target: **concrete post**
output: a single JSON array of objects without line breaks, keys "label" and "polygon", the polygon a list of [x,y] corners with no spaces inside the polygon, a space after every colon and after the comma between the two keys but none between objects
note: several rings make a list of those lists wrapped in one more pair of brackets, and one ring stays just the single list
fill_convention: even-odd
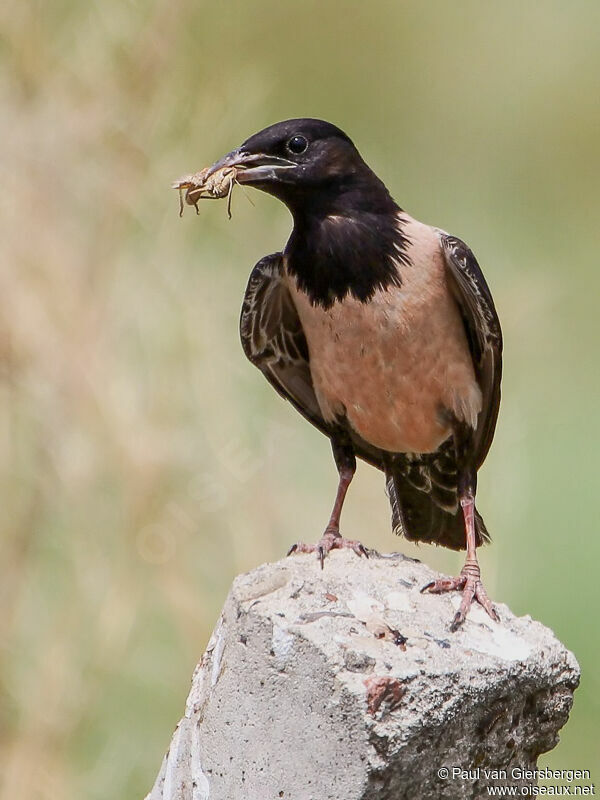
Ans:
[{"label": "concrete post", "polygon": [[322,572],[314,556],[295,556],[236,577],[207,649],[196,670],[184,717],[180,722],[148,800],[396,800],[485,798],[488,786],[527,786],[537,781],[518,772],[535,768],[538,756],[556,746],[559,730],[566,722],[579,676],[578,663],[549,630],[529,617],[517,618],[500,603],[501,624],[493,623],[481,609],[474,607],[461,630],[450,634],[449,625],[460,596],[420,595],[420,587],[437,576],[427,566],[397,554],[360,559],[353,552],[333,551]]}]

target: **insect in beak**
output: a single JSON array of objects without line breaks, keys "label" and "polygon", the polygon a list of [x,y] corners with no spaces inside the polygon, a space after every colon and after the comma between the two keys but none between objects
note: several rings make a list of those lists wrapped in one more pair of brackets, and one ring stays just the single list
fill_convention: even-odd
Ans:
[{"label": "insect in beak", "polygon": [[[224,166],[214,170],[210,168],[205,168],[197,173],[184,176],[172,184],[172,188],[178,189],[179,195],[179,216],[183,216],[184,206],[184,196],[186,204],[195,206],[197,215],[199,213],[198,202],[202,199],[219,199],[227,197],[227,208],[228,218],[231,219],[231,206],[233,187],[238,183],[237,178],[238,170],[232,166]],[[183,193],[185,189],[185,197]]]}]

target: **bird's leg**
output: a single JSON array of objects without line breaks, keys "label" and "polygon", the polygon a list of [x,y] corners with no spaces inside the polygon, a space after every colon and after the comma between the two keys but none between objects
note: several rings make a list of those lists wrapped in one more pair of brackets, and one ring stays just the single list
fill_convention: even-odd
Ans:
[{"label": "bird's leg", "polygon": [[343,436],[332,438],[333,452],[339,475],[338,487],[330,519],[321,539],[315,544],[307,544],[299,541],[291,547],[287,554],[316,552],[322,567],[326,556],[332,549],[343,548],[350,548],[359,555],[368,556],[367,551],[361,543],[355,540],[349,540],[342,537],[339,530],[341,512],[347,491],[356,470],[356,460],[351,446]]},{"label": "bird's leg", "polygon": [[466,557],[464,565],[459,576],[447,579],[439,579],[431,582],[422,588],[420,592],[441,593],[454,590],[462,590],[462,599],[458,610],[454,617],[450,627],[453,632],[457,630],[465,619],[474,599],[481,604],[491,618],[495,621],[500,620],[483,586],[476,550],[475,507],[474,481],[461,491],[459,486],[459,497],[465,525],[466,539]]}]

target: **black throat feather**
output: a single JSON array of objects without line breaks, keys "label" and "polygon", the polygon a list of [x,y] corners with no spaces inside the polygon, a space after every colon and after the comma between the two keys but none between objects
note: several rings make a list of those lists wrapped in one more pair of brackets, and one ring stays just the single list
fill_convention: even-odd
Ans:
[{"label": "black throat feather", "polygon": [[384,211],[373,212],[363,209],[336,209],[328,213],[294,214],[295,226],[285,251],[287,271],[295,277],[300,289],[306,293],[313,305],[319,305],[326,309],[349,295],[363,302],[368,302],[378,290],[401,285],[400,265],[410,265],[408,254],[409,239],[403,232],[399,209],[392,200],[392,206]]}]

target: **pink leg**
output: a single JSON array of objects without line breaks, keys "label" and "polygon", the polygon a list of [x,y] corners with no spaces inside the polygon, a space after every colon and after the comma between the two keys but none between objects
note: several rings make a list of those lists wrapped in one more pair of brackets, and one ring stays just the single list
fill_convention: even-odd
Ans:
[{"label": "pink leg", "polygon": [[474,517],[474,495],[470,492],[461,498],[461,503],[465,524],[467,550],[465,563],[459,577],[433,581],[422,588],[421,592],[440,593],[455,590],[462,590],[462,600],[460,606],[451,623],[451,630],[455,632],[465,619],[474,599],[479,602],[494,621],[500,620],[488,596],[481,580],[481,575],[476,552],[476,537]]},{"label": "pink leg", "polygon": [[288,552],[288,556],[294,553],[305,553],[316,552],[323,569],[325,556],[333,549],[349,548],[359,555],[369,556],[366,550],[359,541],[346,539],[341,536],[339,530],[340,517],[345,497],[354,474],[355,469],[350,466],[345,466],[340,469],[339,476],[339,482],[335,500],[329,522],[321,539],[315,544],[308,544],[301,542],[295,543]]}]

